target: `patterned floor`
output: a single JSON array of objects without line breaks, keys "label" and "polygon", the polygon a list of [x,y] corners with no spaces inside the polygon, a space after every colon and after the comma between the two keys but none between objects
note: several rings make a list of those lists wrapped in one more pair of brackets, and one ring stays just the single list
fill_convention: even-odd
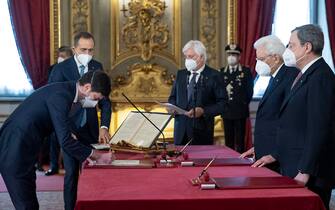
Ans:
[{"label": "patterned floor", "polygon": [[[63,192],[38,192],[37,194],[40,207],[40,210],[64,210],[63,197]],[[3,210],[16,210],[11,202],[11,201],[8,193],[0,193],[0,209]]]}]

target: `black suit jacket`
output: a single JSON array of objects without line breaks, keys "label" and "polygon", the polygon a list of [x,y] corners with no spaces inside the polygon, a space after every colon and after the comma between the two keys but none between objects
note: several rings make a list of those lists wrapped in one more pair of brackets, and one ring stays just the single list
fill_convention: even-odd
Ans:
[{"label": "black suit jacket", "polygon": [[[54,66],[51,72],[48,83],[58,82],[71,81],[77,81],[80,77],[77,65],[73,56],[72,57]],[[98,120],[96,108],[87,108],[87,123],[91,134],[95,141],[98,139],[99,131],[98,124]],[[98,105],[101,110],[101,126],[105,126],[109,129],[111,117],[111,104],[109,98],[105,98],[99,101]],[[102,70],[102,64],[94,60],[91,60],[88,65],[88,71]]]},{"label": "black suit jacket", "polygon": [[[252,98],[253,92],[253,78],[250,69],[244,66],[238,65],[238,69],[231,73],[228,66],[221,69],[220,72],[223,82],[224,89],[227,91],[228,101],[225,111],[222,115],[222,119],[241,119],[249,117],[249,104]],[[233,87],[232,94],[229,94],[226,88],[229,83]]]},{"label": "black suit jacket", "polygon": [[[222,113],[224,108],[225,97],[218,71],[213,69],[206,65],[200,76],[196,85],[197,94],[196,106],[204,108],[204,115],[196,119],[195,125],[196,129],[203,130],[204,136],[208,136],[208,138],[202,140],[201,144],[213,144],[214,124],[214,117]],[[189,72],[185,69],[178,71],[171,93],[168,99],[169,103],[173,104],[181,108],[186,110],[190,110],[192,106],[187,99],[187,87],[189,76]],[[186,116],[182,115],[175,115],[174,134],[174,138],[175,144],[181,144],[186,131],[188,126],[192,126],[192,119]]]},{"label": "black suit jacket", "polygon": [[57,83],[45,86],[37,90],[24,100],[6,120],[0,130],[0,169],[13,170],[17,172],[17,176],[21,173],[26,173],[32,170],[36,162],[40,147],[44,138],[50,135],[54,130],[58,138],[62,149],[75,158],[80,161],[84,160],[91,154],[91,149],[83,145],[78,141],[72,139],[70,131],[70,121],[68,116],[76,93],[76,86],[75,82],[67,82],[65,83]]},{"label": "black suit jacket", "polygon": [[278,136],[278,155],[283,175],[295,177],[299,171],[309,174],[316,179],[319,184],[321,183],[334,186],[335,180],[335,160],[334,156],[335,152],[335,75],[322,57],[310,66],[290,92],[290,93],[283,103],[280,110],[280,122]]},{"label": "black suit jacket", "polygon": [[279,113],[281,105],[285,98],[288,94],[290,92],[290,88],[298,72],[296,68],[289,67],[282,65],[272,82],[267,88],[262,98],[259,103],[256,116],[254,135],[254,147],[257,160],[258,159],[265,155],[271,154],[272,156],[275,152],[276,148],[276,135],[279,119]]}]

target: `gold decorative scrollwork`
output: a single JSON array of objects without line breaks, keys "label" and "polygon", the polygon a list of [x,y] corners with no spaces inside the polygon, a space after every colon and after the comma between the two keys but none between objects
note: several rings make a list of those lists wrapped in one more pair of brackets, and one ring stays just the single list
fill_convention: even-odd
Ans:
[{"label": "gold decorative scrollwork", "polygon": [[219,53],[219,40],[218,33],[219,29],[218,24],[218,16],[219,0],[204,0],[206,1],[201,1],[201,9],[200,14],[201,18],[200,33],[200,39],[204,44],[206,46],[207,52],[207,60],[208,64],[214,67],[218,67],[219,63],[219,60],[217,56]]},{"label": "gold decorative scrollwork", "polygon": [[85,31],[89,31],[89,1],[87,0],[73,0],[72,5],[72,35],[73,35],[79,32]]},{"label": "gold decorative scrollwork", "polygon": [[125,43],[127,48],[133,50],[135,49],[141,51],[141,56],[142,60],[146,62],[150,60],[153,55],[153,51],[156,49],[160,50],[168,47],[168,43],[169,35],[168,25],[161,22],[161,18],[163,17],[165,8],[166,8],[165,3],[159,0],[133,0],[128,3],[129,9],[129,16],[128,16],[125,24],[122,28],[122,38]]},{"label": "gold decorative scrollwork", "polygon": [[111,100],[114,102],[124,102],[124,99],[121,95],[122,91],[127,94],[136,102],[146,102],[153,103],[153,99],[164,101],[166,101],[169,95],[171,90],[171,86],[175,78],[174,74],[168,75],[167,70],[156,64],[141,64],[137,63],[132,65],[127,73],[128,80],[122,76],[118,76],[117,78],[113,80],[113,89],[111,95]]}]

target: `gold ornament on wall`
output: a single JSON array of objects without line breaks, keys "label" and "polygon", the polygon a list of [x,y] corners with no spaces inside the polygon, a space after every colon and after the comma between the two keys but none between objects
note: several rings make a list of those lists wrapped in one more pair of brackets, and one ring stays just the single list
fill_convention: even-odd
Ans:
[{"label": "gold ornament on wall", "polygon": [[201,18],[200,27],[200,39],[204,44],[206,46],[207,52],[207,60],[208,64],[214,67],[218,68],[219,66],[219,60],[217,54],[218,56],[220,51],[219,48],[219,23],[218,25],[219,15],[218,13],[219,9],[219,0],[203,0],[205,1],[201,1],[201,3],[200,8],[201,6],[200,14]]},{"label": "gold ornament on wall", "polygon": [[153,99],[161,101],[166,101],[169,95],[171,90],[171,86],[175,78],[174,75],[168,74],[166,69],[156,64],[144,64],[136,63],[129,67],[129,71],[127,73],[127,79],[122,76],[118,76],[113,82],[113,89],[111,94],[111,98],[113,102],[124,102],[124,98],[120,95],[123,92],[130,96],[134,102],[142,103],[147,102],[153,105]]},{"label": "gold ornament on wall", "polygon": [[[164,16],[164,12],[167,7],[166,6],[165,1],[155,0],[131,0],[128,4],[128,8],[127,10],[124,4],[121,11],[126,18],[126,22],[122,29],[122,38],[127,48],[140,51],[141,55],[141,59],[146,62],[150,60],[153,56],[153,50],[161,50],[168,47],[169,34],[168,25],[162,22],[162,17]],[[127,17],[126,12],[128,12],[128,16]]]},{"label": "gold ornament on wall", "polygon": [[89,10],[90,12],[89,5],[89,1],[87,0],[72,0],[72,14],[71,18],[72,24],[71,22],[72,28],[72,34],[74,35],[78,33],[79,32],[85,31],[89,31]]}]

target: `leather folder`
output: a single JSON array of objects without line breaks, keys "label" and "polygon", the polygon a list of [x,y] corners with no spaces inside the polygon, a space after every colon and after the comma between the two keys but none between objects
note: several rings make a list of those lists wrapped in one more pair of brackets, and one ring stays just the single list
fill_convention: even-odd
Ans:
[{"label": "leather folder", "polygon": [[218,189],[264,189],[285,188],[301,188],[305,186],[299,183],[295,180],[288,177],[227,177],[225,178],[211,178],[211,181],[213,181]]},{"label": "leather folder", "polygon": [[88,165],[90,164],[85,165],[85,168],[104,169],[109,168],[113,169],[113,168],[117,169],[122,168],[128,169],[135,168],[135,169],[142,168],[151,168],[155,167],[155,163],[151,160],[115,160],[110,164],[100,164]]},{"label": "leather folder", "polygon": [[[254,162],[250,159],[246,158],[216,158],[211,165],[212,166],[239,166],[246,165],[246,166],[254,164],[252,163]],[[201,159],[190,159],[186,161],[189,162],[193,162],[193,165],[196,166],[205,166],[212,160],[209,158],[205,158]]]}]

